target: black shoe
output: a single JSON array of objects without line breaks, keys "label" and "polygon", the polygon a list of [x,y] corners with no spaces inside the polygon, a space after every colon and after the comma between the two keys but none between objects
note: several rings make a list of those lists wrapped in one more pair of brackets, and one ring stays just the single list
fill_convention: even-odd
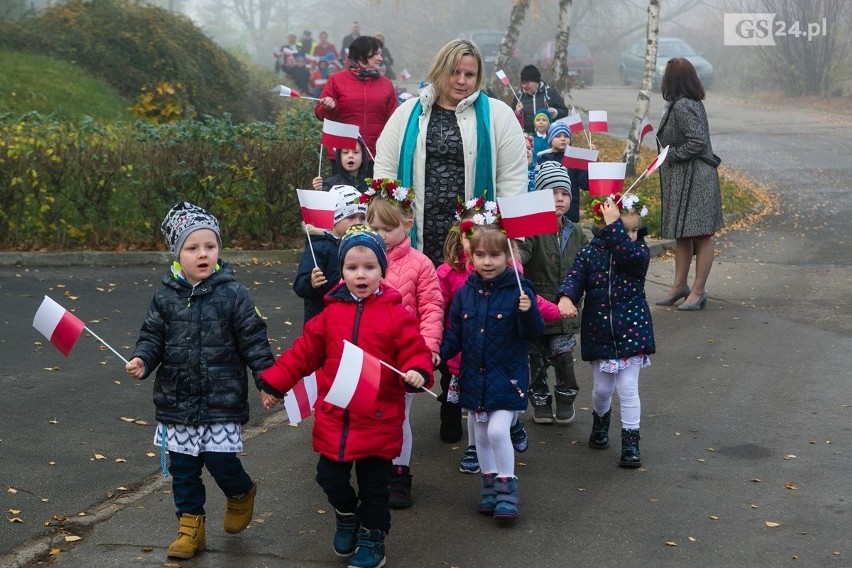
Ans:
[{"label": "black shoe", "polygon": [[456,403],[445,403],[441,403],[440,419],[441,421],[439,435],[442,442],[449,443],[456,443],[461,439],[463,435],[461,413],[462,414],[460,405]]},{"label": "black shoe", "polygon": [[636,468],[641,467],[640,453],[638,443],[640,439],[639,430],[635,429],[630,430],[626,429],[622,429],[622,451],[619,466],[627,468]]},{"label": "black shoe", "polygon": [[393,466],[389,482],[389,507],[392,509],[405,509],[410,508],[413,504],[411,489],[412,481],[412,477],[410,473],[410,468],[406,466]]},{"label": "black shoe", "polygon": [[592,432],[589,439],[588,446],[594,449],[605,449],[609,446],[608,433],[610,422],[611,410],[608,410],[603,416],[599,416],[592,410],[593,424]]}]

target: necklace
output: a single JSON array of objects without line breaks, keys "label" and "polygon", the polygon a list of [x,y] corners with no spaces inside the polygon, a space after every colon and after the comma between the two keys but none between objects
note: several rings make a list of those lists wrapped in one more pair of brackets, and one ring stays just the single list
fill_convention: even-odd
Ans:
[{"label": "necklace", "polygon": [[446,156],[449,150],[449,146],[446,141],[452,132],[452,127],[448,127],[446,134],[444,132],[444,113],[439,111],[439,116],[440,140],[436,144],[436,152],[442,156]]}]

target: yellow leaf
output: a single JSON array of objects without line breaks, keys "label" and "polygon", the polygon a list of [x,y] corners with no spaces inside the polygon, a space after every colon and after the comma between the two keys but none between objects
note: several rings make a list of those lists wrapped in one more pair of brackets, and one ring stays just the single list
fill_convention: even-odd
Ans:
[{"label": "yellow leaf", "polygon": [[17,490],[11,487],[10,486],[7,490],[8,493],[13,494],[17,493]]},{"label": "yellow leaf", "polygon": [[673,541],[667,541],[664,543],[668,546],[672,547],[676,547],[677,545],[677,543]]},{"label": "yellow leaf", "polygon": [[82,537],[74,535],[66,535],[65,537],[65,541],[68,542],[76,542],[82,540]]},{"label": "yellow leaf", "polygon": [[17,517],[12,518],[8,519],[10,523],[23,523],[23,520]]},{"label": "yellow leaf", "polygon": [[93,459],[96,460],[100,460],[107,459],[103,455],[95,453]]},{"label": "yellow leaf", "polygon": [[317,511],[318,514],[325,514],[327,510],[319,509]]},{"label": "yellow leaf", "polygon": [[155,453],[151,452],[147,452],[146,455],[148,457],[155,457],[156,455]]},{"label": "yellow leaf", "polygon": [[136,420],[135,419],[134,424],[141,425],[145,425],[149,424],[145,421],[143,420]]},{"label": "yellow leaf", "polygon": [[15,515],[19,514],[22,511],[20,510],[14,509],[10,509],[9,508],[8,513]]},{"label": "yellow leaf", "polygon": [[59,554],[61,551],[61,550],[57,548],[52,548],[54,549],[50,549],[49,554],[51,556]]},{"label": "yellow leaf", "polygon": [[696,542],[696,539],[694,537],[690,536],[689,535],[688,540],[691,542]]},{"label": "yellow leaf", "polygon": [[51,466],[56,465],[56,462],[55,461],[51,461],[47,463]]},{"label": "yellow leaf", "polygon": [[714,520],[719,520],[720,517],[716,515],[710,515],[709,517],[710,519],[716,521]]},{"label": "yellow leaf", "polygon": [[780,523],[775,522],[771,521],[767,521],[766,520],[765,525],[770,528],[775,528],[780,526]]},{"label": "yellow leaf", "polygon": [[120,420],[131,423],[132,423],[136,420],[134,418],[124,417],[120,417]]},{"label": "yellow leaf", "polygon": [[126,459],[122,458],[118,458],[114,461],[117,463],[126,463]]},{"label": "yellow leaf", "polygon": [[121,383],[120,381],[116,380],[115,379],[114,384],[120,385]]},{"label": "yellow leaf", "polygon": [[798,488],[792,483],[789,483],[785,484],[786,489],[795,490]]},{"label": "yellow leaf", "polygon": [[50,501],[49,500],[48,498],[42,498],[41,501],[46,503]]}]

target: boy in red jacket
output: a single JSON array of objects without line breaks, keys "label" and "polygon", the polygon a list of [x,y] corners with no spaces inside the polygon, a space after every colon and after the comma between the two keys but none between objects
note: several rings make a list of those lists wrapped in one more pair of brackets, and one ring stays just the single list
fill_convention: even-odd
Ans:
[{"label": "boy in red jacket", "polygon": [[[419,322],[402,307],[400,292],[380,282],[388,266],[383,238],[362,224],[348,229],[341,242],[338,256],[344,281],[325,296],[326,308],[305,325],[303,336],[295,340],[291,349],[281,355],[274,366],[261,374],[264,406],[270,408],[303,377],[316,371],[318,395],[314,408],[313,448],[320,454],[316,478],[335,510],[337,525],[333,546],[337,556],[351,557],[350,568],[376,568],[385,564],[384,537],[390,528],[390,517],[388,485],[392,461],[402,449],[402,424],[405,412],[405,393],[432,385],[432,356],[419,331]],[[352,342],[369,354],[405,372],[404,378],[382,365],[378,394],[371,412],[366,416],[333,405],[325,401],[341,362],[345,339]],[[353,463],[358,483],[358,493],[349,483]]]}]

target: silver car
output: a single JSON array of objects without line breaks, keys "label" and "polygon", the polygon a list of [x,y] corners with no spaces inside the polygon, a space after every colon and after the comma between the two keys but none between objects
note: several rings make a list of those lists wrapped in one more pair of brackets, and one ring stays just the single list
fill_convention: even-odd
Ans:
[{"label": "silver car", "polygon": [[[713,66],[698,53],[686,42],[678,38],[663,37],[658,39],[658,48],[655,68],[656,68],[655,80],[652,88],[658,89],[668,61],[673,58],[682,57],[690,61],[693,65],[705,89],[709,88],[713,82]],[[646,46],[646,40],[641,40],[634,43],[627,49],[621,53],[619,67],[619,74],[623,84],[628,85],[632,82],[641,83],[644,73]]]}]

